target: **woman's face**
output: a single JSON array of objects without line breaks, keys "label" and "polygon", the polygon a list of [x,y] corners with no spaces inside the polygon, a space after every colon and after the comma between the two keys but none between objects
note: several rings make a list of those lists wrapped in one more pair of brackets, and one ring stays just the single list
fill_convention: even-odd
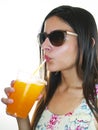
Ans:
[{"label": "woman's face", "polygon": [[[52,72],[57,71],[63,71],[75,68],[76,70],[76,64],[78,49],[77,40],[77,36],[75,36],[67,34],[63,45],[59,46],[53,46],[50,41],[48,37],[45,40],[42,45],[42,49],[44,50],[44,54],[47,64],[47,69]],[[48,34],[50,34],[52,31],[57,30],[66,30],[71,32],[75,32],[74,31],[71,27],[72,26],[70,26],[62,20],[55,16],[52,17],[46,20],[45,24],[44,31],[45,32]]]}]

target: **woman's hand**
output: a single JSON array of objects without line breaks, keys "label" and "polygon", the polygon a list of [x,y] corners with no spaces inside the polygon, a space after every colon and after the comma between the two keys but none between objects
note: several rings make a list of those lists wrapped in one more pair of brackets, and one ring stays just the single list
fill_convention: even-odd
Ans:
[{"label": "woman's hand", "polygon": [[[13,89],[14,81],[11,82],[11,87],[6,87],[4,90],[5,93],[7,97],[5,98],[6,97],[1,98],[1,100],[5,105],[12,104],[14,102],[13,99],[10,99],[9,96],[11,93],[15,92],[15,91],[14,87]],[[20,118],[16,117],[18,125],[19,130],[31,130],[31,127],[29,117],[28,117],[25,119]],[[14,114],[13,116],[15,117]],[[11,114],[11,116],[12,116],[12,115]]]},{"label": "woman's hand", "polygon": [[4,90],[5,93],[7,97],[6,99],[5,97],[1,98],[1,100],[2,102],[7,105],[8,104],[12,104],[14,102],[12,98],[11,100],[9,97],[9,95],[15,91],[13,87],[14,81],[11,82],[11,87],[6,87]]}]

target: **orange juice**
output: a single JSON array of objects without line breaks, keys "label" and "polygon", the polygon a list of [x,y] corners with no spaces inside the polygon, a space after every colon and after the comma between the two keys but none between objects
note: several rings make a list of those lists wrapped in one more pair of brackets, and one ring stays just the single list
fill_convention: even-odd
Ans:
[{"label": "orange juice", "polygon": [[14,85],[15,91],[16,92],[11,93],[9,97],[10,98],[14,100],[14,103],[10,104],[8,104],[7,108],[6,112],[7,110],[7,114],[8,112],[9,114],[17,116],[17,117],[26,118],[34,103],[37,99],[45,85],[44,83],[39,83],[41,82],[37,83],[32,83],[28,84],[24,82],[17,80],[16,80]]}]

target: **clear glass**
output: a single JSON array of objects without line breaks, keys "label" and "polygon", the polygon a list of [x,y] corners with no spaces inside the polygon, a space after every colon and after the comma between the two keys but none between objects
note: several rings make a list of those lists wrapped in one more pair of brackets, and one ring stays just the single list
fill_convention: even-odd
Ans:
[{"label": "clear glass", "polygon": [[38,98],[38,95],[39,97],[46,84],[46,82],[42,79],[41,79],[37,76],[31,76],[31,74],[24,72],[20,71],[19,73],[18,71],[17,78],[18,79],[16,79],[13,87],[15,88],[15,92],[14,92],[9,95],[9,99],[10,98],[14,100],[14,103],[10,104],[7,105],[6,113],[7,112],[9,114],[17,117],[26,118],[31,109],[35,102]]}]

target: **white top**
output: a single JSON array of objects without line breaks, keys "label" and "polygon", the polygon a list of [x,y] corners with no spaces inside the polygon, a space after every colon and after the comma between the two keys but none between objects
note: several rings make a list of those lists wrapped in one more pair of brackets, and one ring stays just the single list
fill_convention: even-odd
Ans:
[{"label": "white top", "polygon": [[[85,99],[83,99],[80,104],[74,111],[75,112],[70,112],[66,114],[62,115],[58,115],[51,112],[50,112],[48,108],[46,108],[43,112],[39,121],[36,127],[36,130],[96,130],[95,124],[95,120],[94,116],[92,112],[88,106]],[[97,90],[97,94],[98,92],[98,86],[96,86]]]}]

